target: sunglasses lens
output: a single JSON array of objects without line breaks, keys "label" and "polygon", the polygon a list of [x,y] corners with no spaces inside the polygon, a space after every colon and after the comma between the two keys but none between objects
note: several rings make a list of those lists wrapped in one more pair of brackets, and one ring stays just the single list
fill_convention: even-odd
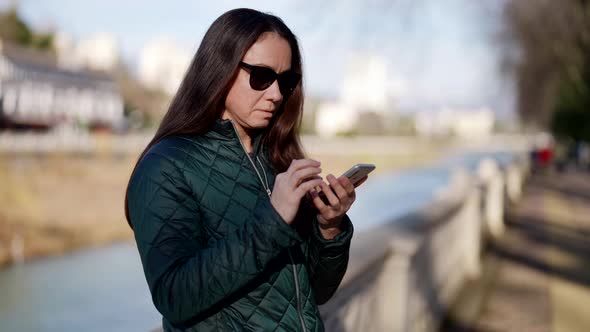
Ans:
[{"label": "sunglasses lens", "polygon": [[278,76],[279,87],[282,95],[284,96],[288,96],[293,92],[297,85],[300,79],[300,75],[294,72],[290,71],[282,74]]},{"label": "sunglasses lens", "polygon": [[250,77],[250,83],[251,87],[255,90],[263,90],[269,87],[274,81],[276,77],[275,72],[270,69],[261,67],[256,67],[251,70]]}]

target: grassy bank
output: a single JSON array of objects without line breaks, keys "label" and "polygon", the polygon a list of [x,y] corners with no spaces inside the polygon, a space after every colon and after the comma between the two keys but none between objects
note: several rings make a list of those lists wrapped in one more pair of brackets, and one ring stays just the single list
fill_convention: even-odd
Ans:
[{"label": "grassy bank", "polygon": [[28,260],[35,257],[59,254],[83,247],[97,246],[117,240],[130,239],[132,234],[124,219],[123,208],[124,189],[133,162],[132,158],[120,159],[74,156],[53,155],[44,157],[22,156],[0,156],[0,245],[0,266],[9,263],[13,252],[22,246],[24,259]]},{"label": "grassy bank", "polygon": [[[26,261],[39,257],[62,254],[80,248],[105,245],[114,241],[131,240],[133,235],[125,220],[123,204],[125,190],[128,178],[135,161],[136,153],[125,157],[116,157],[108,153],[100,153],[92,156],[58,154],[41,156],[27,155],[0,155],[0,266],[10,264],[22,248],[22,258]],[[339,175],[355,163],[374,163],[379,166],[375,174],[428,163],[438,156],[438,148],[413,147],[403,154],[393,154],[370,152],[348,155],[310,152],[310,157],[321,160],[324,174],[331,173]]]}]

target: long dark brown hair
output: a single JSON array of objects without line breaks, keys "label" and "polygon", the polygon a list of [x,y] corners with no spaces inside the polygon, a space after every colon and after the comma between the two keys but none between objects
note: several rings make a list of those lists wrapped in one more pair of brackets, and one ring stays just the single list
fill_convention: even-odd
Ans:
[{"label": "long dark brown hair", "polygon": [[[188,134],[199,135],[208,131],[217,119],[221,118],[225,105],[225,99],[237,75],[239,64],[246,52],[259,38],[263,33],[270,32],[276,33],[288,42],[292,53],[291,68],[297,72],[302,74],[301,55],[296,37],[279,17],[251,9],[242,8],[228,11],[215,20],[206,33],[187,71],[183,80],[154,136],[139,157],[131,175],[132,177],[140,161],[152,146],[168,136]],[[301,121],[303,105],[303,94],[301,82],[289,97],[285,99],[263,134],[262,143],[268,150],[272,166],[276,172],[282,172],[286,170],[293,159],[301,159],[304,155],[298,134]],[[132,227],[129,215],[127,191],[125,197],[125,213],[128,223]]]}]

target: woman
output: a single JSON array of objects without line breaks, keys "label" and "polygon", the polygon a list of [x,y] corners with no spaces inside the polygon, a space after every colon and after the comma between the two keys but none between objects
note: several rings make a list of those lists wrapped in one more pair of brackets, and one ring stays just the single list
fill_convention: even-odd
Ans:
[{"label": "woman", "polygon": [[[327,301],[336,290],[347,268],[349,247],[354,228],[346,214],[355,198],[354,188],[348,179],[327,176],[329,185],[320,178],[320,162],[304,158],[297,133],[302,111],[301,57],[296,37],[279,18],[250,9],[236,9],[223,14],[209,28],[154,138],[147,146],[134,170],[127,188],[126,216],[134,232],[153,302],[162,315],[164,331],[323,331],[323,326],[317,306]],[[330,203],[326,205],[313,188],[321,188]]]}]

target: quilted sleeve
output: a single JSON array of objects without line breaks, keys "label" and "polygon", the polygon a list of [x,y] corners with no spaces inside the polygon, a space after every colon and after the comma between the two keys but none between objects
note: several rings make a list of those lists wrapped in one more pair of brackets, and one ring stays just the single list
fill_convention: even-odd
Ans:
[{"label": "quilted sleeve", "polygon": [[154,304],[161,314],[173,325],[182,326],[215,310],[230,296],[261,273],[269,261],[285,248],[296,245],[302,241],[297,232],[284,222],[268,200],[261,200],[256,207],[251,222],[246,222],[244,226],[225,238],[216,242],[212,247],[205,247],[206,241],[196,240],[205,237],[202,231],[197,203],[177,163],[159,154],[149,153],[140,163],[131,180],[128,193],[128,208],[144,270]]},{"label": "quilted sleeve", "polygon": [[320,232],[318,224],[317,218],[313,217],[313,226],[311,234],[308,240],[308,264],[310,276],[310,281],[314,292],[315,298],[317,304],[323,304],[329,300],[337,289],[346,271],[348,265],[350,244],[353,233],[353,226],[348,216],[345,215],[341,225],[342,229],[341,233],[331,240],[324,239]]}]

